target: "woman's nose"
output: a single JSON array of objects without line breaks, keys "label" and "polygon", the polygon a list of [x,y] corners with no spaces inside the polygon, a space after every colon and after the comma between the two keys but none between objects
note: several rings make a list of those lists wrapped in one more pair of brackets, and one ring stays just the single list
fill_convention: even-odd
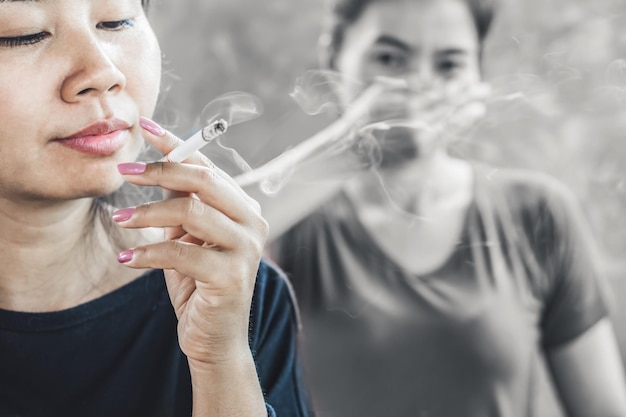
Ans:
[{"label": "woman's nose", "polygon": [[70,68],[61,88],[61,98],[68,103],[80,101],[91,96],[98,96],[104,93],[113,92],[124,89],[126,82],[125,74],[119,69],[114,60],[115,56],[114,46],[99,41],[95,35],[90,33],[90,35],[76,34],[77,41],[74,45],[74,53],[69,53],[71,61]]},{"label": "woman's nose", "polygon": [[433,86],[434,79],[433,72],[427,69],[420,69],[411,72],[411,73],[406,75],[405,78],[406,83],[409,90],[415,92],[423,92],[427,90]]}]

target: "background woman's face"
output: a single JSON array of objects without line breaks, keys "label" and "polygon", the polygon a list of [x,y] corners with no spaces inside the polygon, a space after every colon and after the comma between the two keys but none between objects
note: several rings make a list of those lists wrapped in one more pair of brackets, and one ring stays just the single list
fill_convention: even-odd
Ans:
[{"label": "background woman's face", "polygon": [[479,53],[479,44],[476,28],[469,8],[462,0],[406,0],[376,1],[370,3],[356,22],[346,30],[343,43],[336,60],[338,70],[344,74],[348,80],[360,81],[361,87],[347,82],[343,97],[349,102],[360,92],[364,85],[369,85],[378,75],[408,80],[409,88],[419,91],[435,83],[446,83],[452,81],[476,82],[480,77],[478,57]]},{"label": "background woman's face", "polygon": [[[154,108],[160,85],[160,49],[139,0],[44,0],[40,1],[0,1],[0,144],[0,197],[33,199],[68,198],[104,194],[114,191],[122,182],[116,170],[117,163],[135,159],[143,143],[137,122],[140,115],[150,116]],[[75,150],[58,140],[72,135],[87,127],[103,120],[116,120],[125,127],[120,143],[124,146],[108,155],[95,155]]]},{"label": "background woman's face", "polygon": [[[369,112],[371,121],[398,119],[407,120],[419,120],[423,113],[421,102],[425,92],[437,88],[443,89],[451,83],[470,85],[480,80],[479,67],[479,42],[475,24],[467,4],[460,0],[374,0],[366,8],[356,22],[346,30],[343,43],[336,59],[337,69],[344,75],[339,94],[344,105],[348,105],[367,86],[380,76],[405,80],[408,88],[386,92]],[[397,166],[399,162],[409,161],[446,144],[414,129],[395,128],[383,133],[381,167]]]}]

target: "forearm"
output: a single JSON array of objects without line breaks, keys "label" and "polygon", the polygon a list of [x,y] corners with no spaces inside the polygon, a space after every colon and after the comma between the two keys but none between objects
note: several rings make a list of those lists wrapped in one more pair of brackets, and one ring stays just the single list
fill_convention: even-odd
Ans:
[{"label": "forearm", "polygon": [[192,383],[193,407],[193,417],[267,417],[267,410],[251,352],[249,354],[229,363],[215,364],[198,363],[190,360],[190,367]]},{"label": "forearm", "polygon": [[303,183],[293,182],[286,185],[280,192],[270,195],[264,193],[257,188],[244,190],[262,206],[263,215],[269,226],[268,243],[281,235],[294,225],[309,215],[340,190],[343,186],[343,182],[337,181],[330,183]]},{"label": "forearm", "polygon": [[342,189],[348,181],[366,170],[367,166],[362,157],[351,151],[347,151],[341,154],[322,157],[313,162],[302,164],[293,171],[285,174],[285,178],[280,178],[284,182],[276,192],[265,193],[258,184],[247,185],[244,190],[261,205],[263,216],[269,225],[269,232],[268,241],[272,241],[315,210]]}]

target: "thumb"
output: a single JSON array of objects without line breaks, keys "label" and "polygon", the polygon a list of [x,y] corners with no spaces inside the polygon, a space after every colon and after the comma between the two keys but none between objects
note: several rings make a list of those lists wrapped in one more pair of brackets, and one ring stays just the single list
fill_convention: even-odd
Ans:
[{"label": "thumb", "polygon": [[[148,143],[165,156],[175,148],[185,142],[169,131],[163,128],[155,122],[150,119],[144,117],[140,117],[139,123],[144,132],[144,137]],[[206,160],[200,153],[195,153],[185,161],[194,164],[203,165],[207,165]]]}]

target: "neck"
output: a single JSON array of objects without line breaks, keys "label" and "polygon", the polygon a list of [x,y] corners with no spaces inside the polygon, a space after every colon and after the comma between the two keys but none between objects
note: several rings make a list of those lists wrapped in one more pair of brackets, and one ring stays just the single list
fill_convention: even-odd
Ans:
[{"label": "neck", "polygon": [[101,295],[108,285],[102,286],[111,277],[120,277],[115,272],[118,267],[115,257],[115,251],[100,222],[92,214],[93,199],[83,199],[53,204],[34,202],[22,203],[0,200],[0,248],[0,265],[0,308],[18,311],[54,311],[72,307]]}]

